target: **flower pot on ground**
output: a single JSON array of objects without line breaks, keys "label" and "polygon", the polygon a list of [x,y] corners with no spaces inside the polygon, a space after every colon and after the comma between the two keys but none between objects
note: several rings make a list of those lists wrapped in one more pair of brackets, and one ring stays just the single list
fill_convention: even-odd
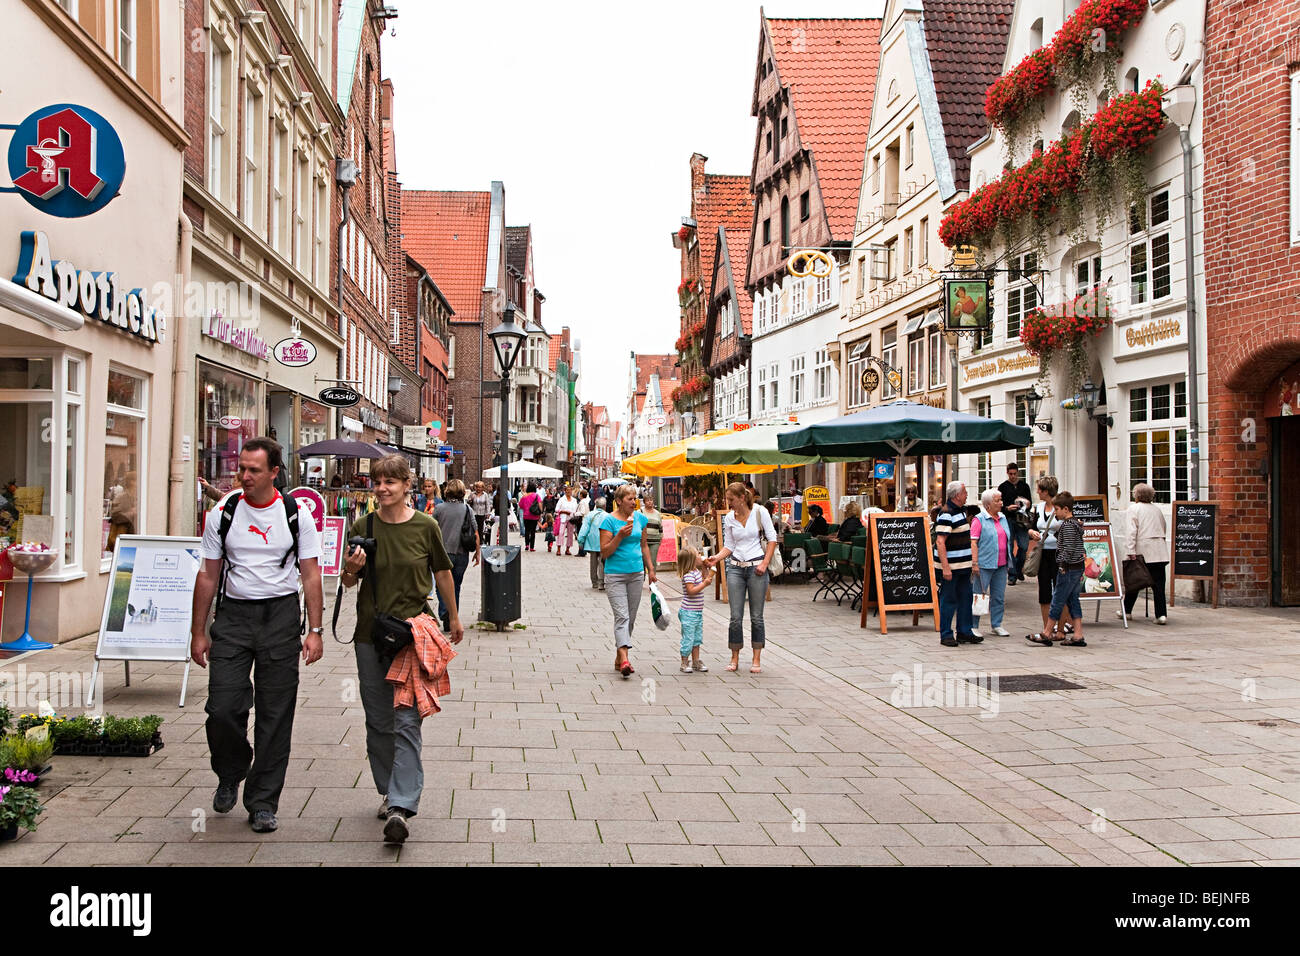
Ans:
[{"label": "flower pot on ground", "polygon": [[0,835],[10,832],[6,839],[14,839],[18,828],[33,831],[37,828],[37,818],[44,810],[33,788],[0,785]]}]

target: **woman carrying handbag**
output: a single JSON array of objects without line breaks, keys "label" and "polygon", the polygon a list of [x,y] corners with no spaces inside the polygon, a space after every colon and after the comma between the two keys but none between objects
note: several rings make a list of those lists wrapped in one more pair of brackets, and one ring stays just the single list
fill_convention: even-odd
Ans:
[{"label": "woman carrying handbag", "polygon": [[1125,584],[1124,606],[1126,614],[1131,616],[1142,586],[1129,587],[1129,574],[1140,574],[1141,567],[1135,568],[1131,566],[1142,560],[1151,580],[1157,625],[1167,624],[1166,591],[1166,580],[1169,557],[1167,538],[1167,528],[1163,512],[1154,503],[1154,488],[1146,483],[1138,483],[1132,493],[1134,502],[1127,511],[1128,525],[1126,552],[1128,559],[1124,562]]}]

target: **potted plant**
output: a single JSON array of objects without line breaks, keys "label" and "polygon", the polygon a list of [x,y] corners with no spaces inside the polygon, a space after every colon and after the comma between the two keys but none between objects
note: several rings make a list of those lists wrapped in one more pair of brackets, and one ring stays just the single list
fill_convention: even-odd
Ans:
[{"label": "potted plant", "polygon": [[32,787],[0,785],[0,841],[16,840],[19,828],[34,832],[37,826],[37,817],[44,809]]},{"label": "potted plant", "polygon": [[155,715],[122,718],[109,715],[104,719],[104,753],[109,756],[148,756],[157,747],[162,745],[159,730],[163,719]]},{"label": "potted plant", "polygon": [[0,740],[0,784],[36,785],[41,777],[49,770],[49,761],[53,751],[53,744],[47,739],[35,740],[20,736],[11,736]]},{"label": "potted plant", "polygon": [[8,707],[2,702],[0,702],[0,739],[9,734],[9,728],[12,718],[12,714]]}]

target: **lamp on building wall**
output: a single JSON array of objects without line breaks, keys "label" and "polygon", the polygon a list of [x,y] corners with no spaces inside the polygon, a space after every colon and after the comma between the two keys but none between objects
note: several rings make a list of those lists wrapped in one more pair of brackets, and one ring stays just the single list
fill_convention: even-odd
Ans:
[{"label": "lamp on building wall", "polygon": [[1094,384],[1089,377],[1082,386],[1080,391],[1083,407],[1087,413],[1089,420],[1101,422],[1109,428],[1113,427],[1113,416],[1108,414],[1096,415],[1096,409],[1100,406],[1106,406],[1104,379],[1100,385]]},{"label": "lamp on building wall", "polygon": [[683,437],[689,437],[696,434],[696,430],[697,416],[691,411],[681,413],[681,418],[683,429]]},{"label": "lamp on building wall", "polygon": [[1199,437],[1199,337],[1198,333],[1195,277],[1193,147],[1190,134],[1190,128],[1197,101],[1197,90],[1190,83],[1191,75],[1200,60],[1185,69],[1178,85],[1166,91],[1162,98],[1162,110],[1172,123],[1178,127],[1183,159],[1184,220],[1185,240],[1186,311],[1188,343],[1188,460],[1190,489],[1193,498],[1200,498]]},{"label": "lamp on building wall", "polygon": [[1026,416],[1030,429],[1036,428],[1049,434],[1053,431],[1051,421],[1039,422],[1038,417],[1044,396],[1039,393],[1036,388],[1032,388],[1024,397]]}]

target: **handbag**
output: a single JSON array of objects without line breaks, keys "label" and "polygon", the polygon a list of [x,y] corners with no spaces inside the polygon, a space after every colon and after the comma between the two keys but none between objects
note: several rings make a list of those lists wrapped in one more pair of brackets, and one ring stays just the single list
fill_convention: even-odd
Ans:
[{"label": "handbag", "polygon": [[1023,574],[1027,577],[1036,577],[1039,572],[1041,564],[1042,553],[1044,549],[1041,542],[1034,542],[1034,546],[1031,548],[1026,557],[1023,568]]},{"label": "handbag", "polygon": [[1135,592],[1145,588],[1154,587],[1154,580],[1144,558],[1140,555],[1133,558],[1124,559],[1122,568],[1124,588],[1126,592]]},{"label": "handbag", "polygon": [[972,598],[972,606],[971,613],[974,618],[978,618],[985,614],[989,613],[990,603],[990,599],[988,593],[975,593]]},{"label": "handbag", "polygon": [[[375,617],[372,622],[371,633],[372,642],[381,664],[391,663],[396,654],[404,648],[413,644],[413,630],[408,621],[379,610],[376,580],[377,574],[376,567],[369,567],[366,576],[369,580],[373,603],[375,607]],[[370,512],[367,516],[366,538],[373,537],[374,512]]]},{"label": "handbag", "polygon": [[[780,546],[778,541],[778,546],[774,551],[771,561],[769,562],[768,573],[771,577],[779,577],[783,572],[785,568],[784,561],[781,552]],[[760,535],[766,540],[766,535],[760,517],[759,522]]]},{"label": "handbag", "polygon": [[473,514],[466,504],[467,517],[462,522],[459,537],[460,550],[469,554],[473,554],[477,548],[476,523]]}]

